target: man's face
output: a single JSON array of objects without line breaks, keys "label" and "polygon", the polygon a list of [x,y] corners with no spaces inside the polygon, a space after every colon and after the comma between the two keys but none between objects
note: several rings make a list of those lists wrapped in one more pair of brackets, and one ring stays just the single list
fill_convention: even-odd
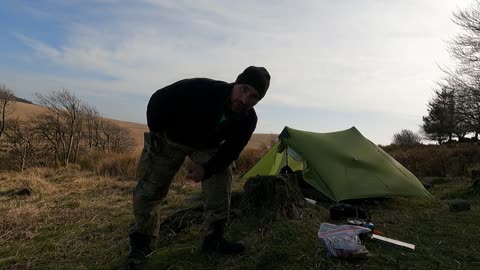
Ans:
[{"label": "man's face", "polygon": [[242,113],[247,111],[251,109],[259,102],[260,98],[258,93],[256,89],[251,86],[247,84],[235,84],[232,91],[231,100],[231,109],[233,112]]}]

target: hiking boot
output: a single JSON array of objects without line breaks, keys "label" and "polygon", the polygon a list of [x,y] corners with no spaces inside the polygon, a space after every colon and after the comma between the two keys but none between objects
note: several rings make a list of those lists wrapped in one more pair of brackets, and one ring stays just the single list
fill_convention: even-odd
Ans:
[{"label": "hiking boot", "polygon": [[230,241],[223,239],[222,238],[219,244],[218,243],[217,249],[216,251],[223,254],[228,254],[233,255],[243,253],[245,250],[245,245],[244,241],[241,240],[237,241]]},{"label": "hiking boot", "polygon": [[211,224],[206,236],[204,237],[202,245],[202,249],[208,253],[212,253],[217,252],[222,254],[233,255],[242,253],[245,249],[245,245],[243,241],[229,241],[223,238],[225,224],[225,220],[221,220],[215,222]]},{"label": "hiking boot", "polygon": [[139,270],[144,269],[147,257],[155,251],[150,247],[151,241],[151,237],[138,233],[133,233],[129,235],[130,239],[131,250],[128,256],[127,263],[124,270]]}]

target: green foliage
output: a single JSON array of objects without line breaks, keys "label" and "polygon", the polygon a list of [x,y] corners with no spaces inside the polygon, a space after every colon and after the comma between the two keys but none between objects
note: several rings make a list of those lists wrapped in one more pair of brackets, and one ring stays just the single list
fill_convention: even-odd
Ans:
[{"label": "green foliage", "polygon": [[445,89],[440,90],[442,91],[435,91],[435,97],[427,104],[428,115],[423,118],[423,124],[422,128],[429,139],[436,141],[440,144],[448,140],[451,140],[455,129],[456,119],[455,106],[455,102],[454,98],[453,91],[449,91]]}]

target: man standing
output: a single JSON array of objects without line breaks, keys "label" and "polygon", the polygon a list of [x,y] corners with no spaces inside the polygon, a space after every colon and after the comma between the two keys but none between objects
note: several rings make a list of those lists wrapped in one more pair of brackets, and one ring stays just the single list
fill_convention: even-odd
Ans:
[{"label": "man standing", "polygon": [[195,182],[201,182],[204,208],[202,231],[202,249],[208,252],[217,252],[227,254],[235,254],[243,252],[245,248],[242,241],[235,242],[224,240],[223,235],[230,204],[230,192],[231,178],[229,166],[239,155],[248,142],[256,126],[257,117],[253,108],[264,96],[270,84],[270,76],[266,68],[250,66],[239,75],[234,84],[203,78],[185,79],[156,91],[150,99],[147,109],[147,121],[150,132],[144,134],[144,147],[138,167],[139,179],[133,195],[133,204],[135,223],[130,233],[131,250],[128,261],[129,269],[141,269],[145,262],[145,258],[151,251],[151,243],[158,235],[160,223],[157,209],[167,195],[171,182],[187,155],[193,161],[187,170],[186,177]]}]

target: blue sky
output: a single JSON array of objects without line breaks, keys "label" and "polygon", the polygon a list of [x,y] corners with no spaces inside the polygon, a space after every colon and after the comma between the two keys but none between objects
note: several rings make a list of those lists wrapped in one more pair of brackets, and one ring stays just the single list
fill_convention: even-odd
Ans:
[{"label": "blue sky", "polygon": [[378,144],[389,144],[394,133],[406,128],[417,132],[436,83],[442,75],[438,67],[449,65],[447,42],[460,30],[451,22],[452,12],[468,5],[469,1],[435,0],[409,0],[397,1],[375,0],[236,1],[126,0],[61,0],[39,1],[5,0],[0,11],[0,82],[13,90],[18,96],[35,101],[34,92],[44,93],[65,88],[96,107],[106,117],[136,122],[145,123],[145,106],[154,91],[177,80],[190,77],[208,77],[231,82],[248,65],[266,66],[272,77],[269,92],[257,107],[259,121],[256,133],[279,133],[284,126],[319,132],[337,131],[355,126],[368,138]]}]

